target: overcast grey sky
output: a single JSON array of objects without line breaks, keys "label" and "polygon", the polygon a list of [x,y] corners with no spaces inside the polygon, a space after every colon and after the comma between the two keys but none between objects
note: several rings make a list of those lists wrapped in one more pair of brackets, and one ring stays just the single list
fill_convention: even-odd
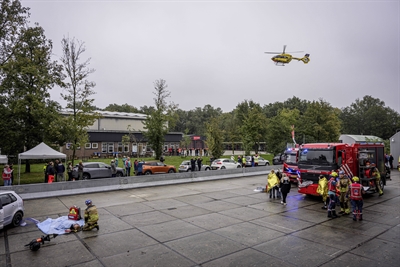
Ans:
[{"label": "overcast grey sky", "polygon": [[[54,60],[61,57],[61,40],[65,35],[85,42],[86,51],[82,57],[91,59],[91,67],[97,70],[89,78],[96,83],[95,105],[103,109],[109,104],[122,104],[127,103],[136,107],[153,105],[154,80],[165,79],[172,97],[168,100],[175,102],[184,111],[209,104],[226,112],[233,110],[243,99],[252,100],[263,105],[277,101],[282,102],[293,96],[312,101],[321,98],[337,107],[342,108],[367,95],[383,100],[388,106],[400,113],[400,73],[399,38],[400,12],[399,1],[175,1],[43,1],[21,0],[23,5],[31,8],[31,22],[38,22],[45,30],[46,37],[54,43]],[[283,67],[274,65],[266,51],[281,51],[285,43],[289,52],[300,50],[310,54],[310,63],[306,65],[295,60]],[[52,97],[63,105],[60,95],[61,89],[52,91]],[[304,53],[294,54],[300,58]]]}]

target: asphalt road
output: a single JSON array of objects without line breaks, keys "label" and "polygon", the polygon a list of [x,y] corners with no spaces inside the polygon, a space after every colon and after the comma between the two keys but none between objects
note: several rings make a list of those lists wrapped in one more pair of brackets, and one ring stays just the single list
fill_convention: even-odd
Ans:
[{"label": "asphalt road", "polygon": [[364,200],[364,221],[355,223],[349,215],[334,219],[327,218],[327,212],[322,209],[321,198],[301,196],[293,186],[288,198],[288,206],[280,205],[280,200],[269,199],[267,194],[253,191],[256,187],[265,185],[267,176],[260,176],[154,187],[30,200],[25,201],[25,218],[31,217],[41,221],[49,217],[54,219],[68,214],[68,208],[73,205],[84,206],[84,200],[90,198],[98,208],[100,215],[100,230],[61,235],[43,245],[39,251],[33,252],[23,245],[44,234],[32,222],[23,227],[7,228],[0,232],[0,266],[14,267],[25,266],[84,266],[88,267],[107,266],[202,266],[206,267],[219,266],[396,266],[400,261],[400,207],[400,174],[395,170],[382,198],[377,195],[366,196]]}]

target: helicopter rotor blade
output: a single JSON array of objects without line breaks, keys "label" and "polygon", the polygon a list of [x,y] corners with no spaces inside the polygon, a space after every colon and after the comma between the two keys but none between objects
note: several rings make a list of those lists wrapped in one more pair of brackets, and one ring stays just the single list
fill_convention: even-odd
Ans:
[{"label": "helicopter rotor blade", "polygon": [[283,53],[281,54],[284,54],[286,49],[286,46],[288,45],[284,45],[283,48]]},{"label": "helicopter rotor blade", "polygon": [[281,52],[265,52],[263,53],[272,54],[281,54]]}]

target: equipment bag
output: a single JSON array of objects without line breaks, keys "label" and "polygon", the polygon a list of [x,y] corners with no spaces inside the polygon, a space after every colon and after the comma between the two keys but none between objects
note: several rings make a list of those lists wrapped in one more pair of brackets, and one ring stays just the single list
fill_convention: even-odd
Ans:
[{"label": "equipment bag", "polygon": [[80,220],[81,218],[81,212],[80,208],[76,206],[71,206],[69,210],[68,219],[73,220]]}]

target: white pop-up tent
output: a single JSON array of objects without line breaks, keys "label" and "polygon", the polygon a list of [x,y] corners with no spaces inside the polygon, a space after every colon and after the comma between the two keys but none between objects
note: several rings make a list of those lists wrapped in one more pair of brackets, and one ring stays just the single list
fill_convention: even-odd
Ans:
[{"label": "white pop-up tent", "polygon": [[21,159],[66,159],[66,155],[53,149],[44,143],[43,142],[41,143],[35,147],[18,155],[18,166],[19,170],[18,175],[18,184],[20,184],[20,177]]}]

